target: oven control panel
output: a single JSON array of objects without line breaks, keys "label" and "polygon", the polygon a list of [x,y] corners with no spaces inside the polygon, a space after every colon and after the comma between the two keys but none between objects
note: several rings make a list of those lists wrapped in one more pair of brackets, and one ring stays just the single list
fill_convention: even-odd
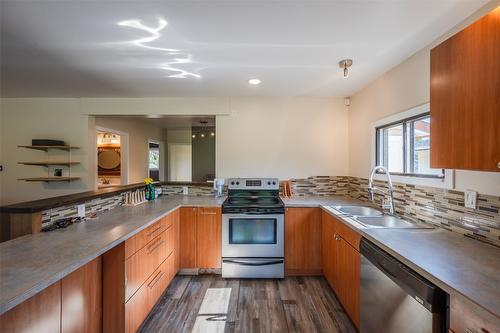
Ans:
[{"label": "oven control panel", "polygon": [[279,190],[279,178],[229,178],[227,182],[228,186],[228,189],[233,190],[254,190],[258,189],[265,190]]}]

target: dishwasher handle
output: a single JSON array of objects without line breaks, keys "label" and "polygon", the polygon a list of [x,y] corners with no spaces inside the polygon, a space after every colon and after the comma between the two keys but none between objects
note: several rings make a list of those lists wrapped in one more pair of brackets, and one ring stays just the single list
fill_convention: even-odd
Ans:
[{"label": "dishwasher handle", "polygon": [[360,244],[360,253],[374,265],[386,274],[391,280],[402,288],[418,302],[428,310],[433,313],[442,313],[448,305],[448,295],[441,289],[411,269],[365,238],[362,238]]}]

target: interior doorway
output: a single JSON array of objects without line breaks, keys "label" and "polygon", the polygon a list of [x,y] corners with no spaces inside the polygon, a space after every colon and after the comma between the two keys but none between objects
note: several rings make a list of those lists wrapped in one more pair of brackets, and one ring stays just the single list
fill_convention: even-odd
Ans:
[{"label": "interior doorway", "polygon": [[172,181],[192,181],[192,144],[170,143],[168,146],[168,179]]},{"label": "interior doorway", "polygon": [[148,142],[148,147],[149,151],[148,158],[148,177],[153,179],[155,181],[164,181],[164,164],[163,159],[164,161],[163,147],[162,143],[158,141],[149,139]]},{"label": "interior doorway", "polygon": [[123,132],[113,130],[108,128],[96,127],[97,145],[96,171],[97,173],[97,187],[100,188],[128,184],[128,134]]}]

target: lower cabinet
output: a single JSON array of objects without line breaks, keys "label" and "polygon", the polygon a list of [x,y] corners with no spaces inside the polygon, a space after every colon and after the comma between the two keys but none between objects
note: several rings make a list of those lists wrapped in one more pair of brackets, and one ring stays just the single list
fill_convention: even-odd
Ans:
[{"label": "lower cabinet", "polygon": [[221,268],[221,230],[222,226],[221,213],[221,209],[217,207],[182,207],[180,211],[180,269],[216,269]]},{"label": "lower cabinet", "polygon": [[179,235],[179,213],[174,211],[143,231],[107,252],[103,256],[103,332],[136,332],[153,307],[161,296],[177,272]]},{"label": "lower cabinet", "polygon": [[326,212],[322,212],[322,234],[323,256],[323,268],[324,274],[328,282],[334,291],[345,310],[358,329],[360,322],[360,258],[359,247],[360,235]]},{"label": "lower cabinet", "polygon": [[322,212],[320,208],[306,208],[290,207],[285,209],[285,271],[286,275],[321,275],[323,263],[322,260],[322,239],[321,226]]},{"label": "lower cabinet", "polygon": [[61,332],[66,333],[88,333],[101,332],[102,322],[101,256],[43,290],[34,296],[0,316],[0,332],[26,332],[49,333]]}]

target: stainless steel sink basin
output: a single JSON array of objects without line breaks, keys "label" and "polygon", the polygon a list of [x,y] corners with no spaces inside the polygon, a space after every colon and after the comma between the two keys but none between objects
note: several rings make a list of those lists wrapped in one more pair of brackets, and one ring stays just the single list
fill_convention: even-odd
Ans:
[{"label": "stainless steel sink basin", "polygon": [[369,216],[373,217],[382,216],[383,214],[382,212],[376,209],[371,207],[361,206],[335,206],[337,207],[333,207],[342,213],[355,216]]},{"label": "stainless steel sink basin", "polygon": [[378,228],[426,228],[426,226],[421,225],[412,223],[404,220],[398,217],[389,215],[384,215],[377,217],[355,217],[356,221],[357,221],[367,227]]}]

